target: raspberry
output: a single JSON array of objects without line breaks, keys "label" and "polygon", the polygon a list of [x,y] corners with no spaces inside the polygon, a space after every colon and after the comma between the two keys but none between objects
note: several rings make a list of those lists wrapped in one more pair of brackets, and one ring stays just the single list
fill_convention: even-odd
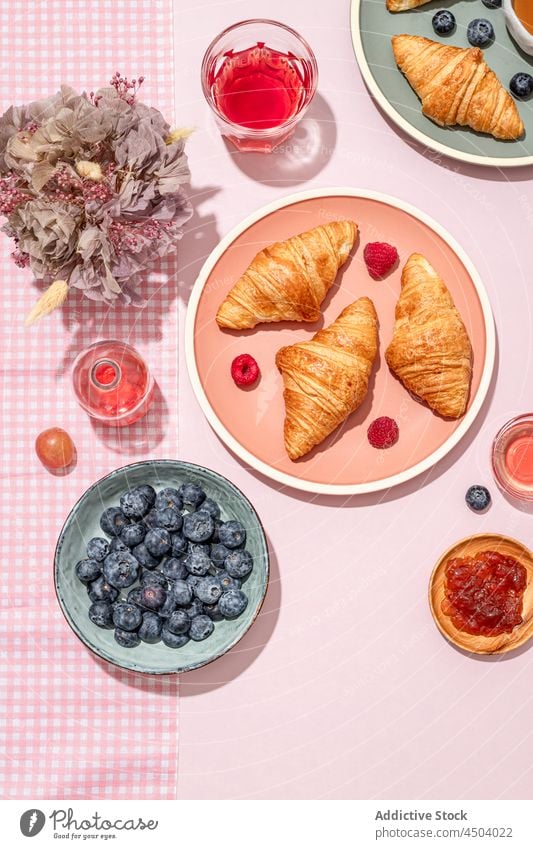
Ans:
[{"label": "raspberry", "polygon": [[244,387],[250,386],[256,382],[260,374],[258,364],[252,356],[248,354],[242,354],[235,358],[231,365],[231,371],[232,377],[236,385]]},{"label": "raspberry", "polygon": [[369,427],[367,433],[368,439],[371,445],[376,448],[381,449],[389,448],[397,441],[399,434],[399,429],[397,423],[389,417],[383,416],[373,421]]},{"label": "raspberry", "polygon": [[384,242],[373,242],[366,245],[364,249],[364,259],[369,273],[372,278],[376,280],[381,280],[389,273],[398,260],[399,256],[396,248]]}]

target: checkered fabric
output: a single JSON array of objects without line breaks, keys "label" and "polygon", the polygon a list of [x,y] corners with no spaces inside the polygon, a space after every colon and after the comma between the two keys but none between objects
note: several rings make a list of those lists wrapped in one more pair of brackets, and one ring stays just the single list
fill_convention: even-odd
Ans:
[{"label": "checkered fabric", "polygon": [[[1,656],[0,710],[2,762],[0,769],[0,795],[4,798],[128,799],[175,798],[177,761],[178,676],[153,677],[130,674],[95,658],[75,637],[59,610],[53,587],[53,551],[62,523],[73,504],[92,482],[115,468],[141,458],[176,456],[177,347],[175,269],[173,259],[161,264],[146,280],[147,306],[141,310],[125,307],[111,310],[74,296],[65,307],[32,328],[24,328],[24,318],[38,295],[28,270],[17,269],[9,257],[13,245],[0,233],[1,267],[1,312],[2,447],[1,518],[0,648]],[[107,84],[115,69],[130,77],[146,76],[141,99],[160,108],[172,124],[172,5],[170,0],[7,0],[0,4],[0,109],[53,93],[63,82],[85,91]],[[78,351],[100,338],[116,338],[130,342],[141,351],[154,373],[160,391],[149,416],[133,427],[116,430],[93,424],[74,401],[69,368]],[[34,452],[35,437],[45,426],[63,426],[77,443],[77,467],[67,476],[54,476],[43,469]]]}]

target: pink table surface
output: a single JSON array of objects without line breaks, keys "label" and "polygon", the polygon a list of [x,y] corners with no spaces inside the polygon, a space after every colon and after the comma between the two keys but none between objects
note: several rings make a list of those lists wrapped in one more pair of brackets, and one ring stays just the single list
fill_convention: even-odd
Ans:
[{"label": "pink table surface", "polygon": [[[350,41],[348,0],[285,0],[221,2],[217,0],[174,3],[177,110],[181,120],[198,128],[189,145],[196,212],[180,254],[180,325],[183,329],[187,294],[202,263],[221,236],[258,206],[300,189],[338,185],[368,188],[396,195],[432,215],[462,243],[481,273],[493,305],[499,340],[496,378],[476,426],[450,456],[427,475],[388,493],[350,499],[318,498],[284,490],[248,470],[227,451],[206,423],[192,394],[180,344],[179,455],[215,468],[235,481],[254,502],[265,523],[273,552],[273,572],[264,612],[244,640],[225,659],[183,678],[181,683],[178,794],[180,798],[530,798],[533,790],[532,649],[504,659],[476,659],[453,650],[434,628],[427,604],[427,580],[438,554],[460,537],[482,531],[502,531],[532,545],[531,514],[514,508],[496,489],[489,468],[489,448],[496,429],[515,413],[532,408],[532,303],[530,290],[533,207],[529,189],[533,168],[505,172],[463,166],[415,146],[392,127],[369,97],[357,68]],[[218,135],[200,90],[198,70],[205,46],[223,27],[254,15],[276,18],[300,30],[315,49],[320,69],[319,93],[308,119],[283,154],[260,158],[230,151]],[[462,502],[465,490],[473,481],[489,485],[495,502],[485,516],[474,516]]]}]

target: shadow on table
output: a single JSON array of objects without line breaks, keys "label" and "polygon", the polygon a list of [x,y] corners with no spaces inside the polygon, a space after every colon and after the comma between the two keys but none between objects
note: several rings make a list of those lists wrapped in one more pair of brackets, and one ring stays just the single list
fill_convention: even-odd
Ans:
[{"label": "shadow on table", "polygon": [[105,446],[118,454],[137,456],[151,452],[160,444],[165,435],[169,416],[167,403],[157,383],[154,387],[154,396],[152,404],[148,412],[144,417],[134,424],[122,427],[116,427],[103,424],[91,419],[91,424],[96,435]]},{"label": "shadow on table", "polygon": [[202,214],[201,207],[203,203],[217,195],[221,189],[209,186],[198,189],[191,186],[187,192],[194,208],[194,213],[187,225],[178,249],[179,267],[177,273],[177,290],[180,298],[186,305],[199,272],[203,264],[220,240],[217,222],[214,213]]},{"label": "shadow on table", "polygon": [[292,186],[300,184],[312,179],[320,173],[330,160],[335,150],[337,138],[337,131],[334,115],[327,101],[317,92],[308,111],[298,124],[292,136],[280,145],[270,154],[238,152],[231,143],[225,140],[226,146],[236,166],[249,178],[262,184],[276,186],[281,185]]},{"label": "shadow on table", "polygon": [[[499,167],[487,166],[463,162],[459,160],[435,150],[429,146],[417,141],[397,126],[381,109],[377,107],[382,117],[390,129],[407,145],[422,156],[445,170],[476,179],[510,183],[521,182],[530,182],[533,178],[533,165],[527,165],[516,167]],[[455,130],[461,132],[466,130]]]},{"label": "shadow on table", "polygon": [[259,615],[248,631],[235,647],[222,657],[199,669],[181,675],[179,693],[183,697],[199,695],[222,687],[238,677],[252,664],[261,653],[275,630],[281,604],[281,587],[279,567],[276,555],[269,540],[268,542],[270,557],[270,578],[264,603]]},{"label": "shadow on table", "polygon": [[317,495],[304,492],[291,487],[277,484],[252,468],[237,457],[237,461],[252,475],[262,483],[270,486],[302,502],[337,508],[351,508],[375,506],[379,504],[397,500],[408,496],[421,489],[427,484],[435,480],[450,469],[461,457],[464,452],[474,441],[482,428],[486,414],[490,406],[495,389],[499,367],[499,351],[498,338],[496,332],[495,343],[495,356],[493,373],[487,394],[479,412],[474,422],[466,434],[452,450],[439,462],[427,471],[404,483],[379,492],[351,496]]}]

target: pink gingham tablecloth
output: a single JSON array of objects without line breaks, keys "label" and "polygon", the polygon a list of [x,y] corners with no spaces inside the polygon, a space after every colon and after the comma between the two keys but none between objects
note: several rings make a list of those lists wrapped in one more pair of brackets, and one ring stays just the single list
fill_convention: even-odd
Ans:
[{"label": "pink gingham tablecloth", "polygon": [[[178,676],[139,676],[113,667],[93,656],[76,638],[60,614],[53,588],[53,551],[63,521],[75,501],[92,482],[117,467],[143,457],[176,456],[177,337],[175,323],[175,276],[173,259],[154,270],[145,286],[150,301],[142,311],[125,308],[112,311],[78,298],[34,328],[24,328],[24,317],[38,296],[29,271],[17,269],[8,256],[13,246],[0,234],[1,267],[2,495],[0,649],[1,653],[0,714],[3,757],[0,768],[0,793],[3,798],[66,798],[163,799],[175,797],[177,765]],[[64,82],[86,91],[106,84],[116,69],[129,77],[146,76],[141,99],[160,108],[172,124],[172,10],[170,0],[31,0],[11,0],[0,4],[0,109],[50,94]],[[121,432],[95,427],[74,401],[70,383],[70,366],[78,350],[100,338],[122,338],[139,348],[151,366],[161,392],[147,419]],[[45,471],[34,454],[34,440],[43,428],[58,425],[68,430],[77,444],[78,464],[70,475],[58,478]]]}]

